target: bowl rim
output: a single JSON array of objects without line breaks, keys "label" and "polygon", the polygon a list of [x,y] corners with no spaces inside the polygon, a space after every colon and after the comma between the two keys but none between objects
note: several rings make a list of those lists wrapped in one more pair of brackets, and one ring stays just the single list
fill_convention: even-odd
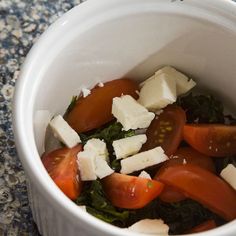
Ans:
[{"label": "bowl rim", "polygon": [[[17,150],[25,171],[31,181],[36,184],[36,187],[41,194],[47,196],[49,202],[65,216],[74,222],[79,218],[83,225],[95,228],[100,231],[111,235],[125,235],[130,236],[138,234],[123,230],[99,220],[80,209],[58,189],[47,173],[42,164],[36,167],[32,156],[38,156],[35,144],[33,140],[29,141],[29,139],[34,139],[32,123],[33,119],[33,101],[28,101],[29,110],[25,113],[25,103],[28,98],[26,94],[31,85],[30,78],[33,72],[37,67],[37,62],[45,51],[56,38],[58,35],[62,34],[67,25],[79,15],[80,19],[77,27],[85,25],[87,20],[91,15],[96,22],[96,17],[102,12],[106,11],[107,13],[115,8],[124,7],[128,8],[135,4],[144,4],[143,0],[89,0],[75,7],[66,13],[61,17],[46,30],[30,51],[21,70],[20,76],[17,82],[14,96],[13,107],[13,128]],[[146,0],[145,3],[154,4],[159,4],[168,8],[170,12],[182,14],[182,10],[180,4],[184,4],[192,9],[196,8],[196,12],[190,12],[193,14],[197,14],[199,9],[206,11],[209,15],[203,15],[200,17],[207,17],[207,19],[215,18],[215,14],[223,18],[219,20],[225,19],[228,20],[227,24],[229,28],[234,27],[228,24],[236,21],[236,3],[229,0],[209,0],[201,1],[197,0],[179,1],[179,0],[167,2],[166,0]],[[209,236],[225,235],[226,230],[228,234],[236,232],[236,222],[230,222],[218,228],[207,232]],[[175,5],[176,9],[175,11],[171,4]],[[204,232],[197,235],[205,234]]]}]

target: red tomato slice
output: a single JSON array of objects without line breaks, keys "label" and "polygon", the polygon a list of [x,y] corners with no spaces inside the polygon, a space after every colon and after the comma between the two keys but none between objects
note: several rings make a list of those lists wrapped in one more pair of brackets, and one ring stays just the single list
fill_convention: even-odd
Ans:
[{"label": "red tomato slice", "polygon": [[186,163],[196,165],[211,172],[215,173],[215,166],[213,161],[212,158],[197,151],[190,147],[182,147],[180,148],[179,148],[171,159],[170,161],[165,162],[164,166],[170,166],[176,164],[181,164],[185,161]]},{"label": "red tomato slice", "polygon": [[118,79],[105,83],[103,88],[97,86],[91,90],[91,94],[85,98],[81,97],[77,100],[76,104],[66,117],[66,119],[70,126],[78,132],[85,132],[100,127],[113,119],[111,111],[112,107],[112,101],[114,97],[119,97],[123,94],[126,95],[130,95],[136,99],[138,98],[137,92],[139,88],[138,84],[131,80],[127,79]]},{"label": "red tomato slice", "polygon": [[[211,158],[198,152],[190,147],[180,147],[174,155],[170,157],[171,159],[165,162],[160,169],[154,178],[154,179],[158,179],[158,174],[166,168],[170,166],[179,165],[183,165],[185,161],[186,163],[196,165],[214,173],[215,171],[215,167],[213,162]],[[180,192],[176,189],[170,186],[165,185],[165,186],[159,197],[162,201],[171,203],[180,201],[186,199],[186,197],[184,193]]]},{"label": "red tomato slice", "polygon": [[113,174],[103,179],[102,183],[103,183],[104,190],[108,198],[114,206],[122,208],[131,209],[138,209],[143,207],[153,200],[160,194],[162,190],[164,185],[156,180],[152,180],[143,178],[116,173]]},{"label": "red tomato slice", "polygon": [[212,211],[219,215],[226,220],[230,221],[236,218],[236,191],[220,178],[208,171],[202,168],[195,165],[188,164],[182,165],[170,166],[166,168],[159,174],[158,179],[165,184],[172,186],[178,189],[183,192],[190,198],[199,202]]},{"label": "red tomato slice", "polygon": [[163,190],[159,196],[159,197],[163,202],[172,203],[181,201],[186,199],[187,198],[184,193],[183,193],[179,191],[173,187],[166,185],[165,185]]},{"label": "red tomato slice", "polygon": [[169,156],[175,153],[179,145],[182,140],[182,133],[184,125],[186,122],[186,116],[184,111],[182,108],[175,105],[168,105],[163,111],[163,112],[152,121],[146,132],[147,138],[147,142],[143,145],[142,150],[144,151],[152,149],[158,146],[160,146],[164,149],[165,153]]},{"label": "red tomato slice", "polygon": [[184,125],[184,140],[191,146],[195,149],[204,154],[209,156],[218,157],[222,157],[236,154],[236,126],[221,125],[211,124],[201,124],[197,125]]},{"label": "red tomato slice", "polygon": [[73,148],[69,149],[70,148],[61,148],[51,152],[42,156],[42,161],[45,167],[49,174],[56,184],[64,193],[67,196],[71,199],[74,200],[78,197],[81,191],[82,185],[82,183],[79,178],[77,162],[76,161],[78,152],[82,150],[82,145],[78,145]]},{"label": "red tomato slice", "polygon": [[217,227],[216,224],[214,220],[210,220],[206,221],[199,225],[186,232],[188,234],[198,233],[203,232],[208,230],[213,229]]}]

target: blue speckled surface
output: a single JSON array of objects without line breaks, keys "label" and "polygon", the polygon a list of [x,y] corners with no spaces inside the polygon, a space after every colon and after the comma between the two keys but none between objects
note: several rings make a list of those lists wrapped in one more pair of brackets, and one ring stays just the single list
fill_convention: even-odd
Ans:
[{"label": "blue speckled surface", "polygon": [[83,2],[79,0],[0,0],[0,236],[13,236],[17,235],[22,236],[30,235],[35,236],[39,235],[36,227],[33,221],[30,209],[28,203],[24,172],[23,171],[15,149],[13,134],[12,130],[11,115],[12,108],[11,104],[15,83],[19,74],[20,67],[24,61],[26,55],[34,43],[43,31],[62,14],[81,2]]}]

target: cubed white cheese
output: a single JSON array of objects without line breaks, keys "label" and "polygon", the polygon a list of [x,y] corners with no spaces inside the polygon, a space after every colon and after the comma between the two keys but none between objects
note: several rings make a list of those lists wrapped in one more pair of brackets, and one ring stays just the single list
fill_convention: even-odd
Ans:
[{"label": "cubed white cheese", "polygon": [[124,174],[127,174],[144,169],[151,166],[158,164],[167,160],[168,160],[168,158],[164,153],[163,149],[160,147],[156,147],[156,148],[143,152],[137,154],[127,158],[121,160],[121,170],[120,172]]},{"label": "cubed white cheese", "polygon": [[35,140],[38,150],[40,156],[45,150],[45,136],[47,127],[52,117],[52,114],[47,110],[37,110],[34,117],[34,124]]},{"label": "cubed white cheese", "polygon": [[114,170],[112,169],[111,169],[106,160],[105,160],[101,157],[100,156],[96,156],[95,161],[95,172],[98,178],[99,177],[101,179],[107,176],[112,174],[113,172],[114,174]]},{"label": "cubed white cheese", "polygon": [[156,76],[157,76],[163,73],[166,74],[175,79],[176,83],[176,88],[177,96],[185,93],[192,89],[196,84],[193,80],[188,78],[187,76],[182,73],[178,71],[174,68],[170,66],[166,66],[156,72],[155,75]]},{"label": "cubed white cheese", "polygon": [[160,235],[168,235],[169,227],[162,221],[164,220],[158,219],[144,219],[135,223],[129,227],[127,228],[130,230],[139,233],[145,234]]},{"label": "cubed white cheese", "polygon": [[96,166],[95,165],[95,161],[96,157],[94,152],[92,151],[90,151],[86,150],[88,151],[83,151],[79,152],[77,156],[77,160],[80,176],[81,180],[84,181],[96,180],[97,178],[97,176],[95,170]]},{"label": "cubed white cheese", "polygon": [[103,159],[108,160],[108,151],[106,145],[106,143],[105,142],[101,140],[96,138],[91,138],[93,139],[88,140],[84,147],[84,150],[89,150],[94,151],[97,156],[101,156]]},{"label": "cubed white cheese", "polygon": [[153,78],[146,81],[140,91],[140,95],[138,101],[138,102],[149,110],[154,111],[158,110],[165,107],[169,104],[171,104],[175,102],[177,97],[176,94],[176,80],[171,77],[167,74],[164,73],[157,75],[156,74]]},{"label": "cubed white cheese", "polygon": [[117,140],[114,141],[113,144],[112,143],[115,153],[117,159],[122,159],[134,154],[138,153],[142,146],[147,140],[147,138],[145,134],[140,134],[142,135],[137,135],[130,137],[125,138]]},{"label": "cubed white cheese", "polygon": [[98,85],[98,87],[104,87],[104,84],[101,82],[99,82]]},{"label": "cubed white cheese", "polygon": [[138,177],[149,179],[152,179],[150,175],[145,171],[142,171],[139,175]]},{"label": "cubed white cheese", "polygon": [[51,120],[49,124],[56,138],[57,138],[62,142],[69,148],[71,148],[81,142],[79,135],[76,132],[76,131],[72,129],[69,125],[63,118],[61,115],[58,115]]},{"label": "cubed white cheese", "polygon": [[91,90],[90,90],[86,88],[82,88],[81,91],[83,95],[84,98],[91,94]]},{"label": "cubed white cheese", "polygon": [[154,119],[155,115],[154,113],[150,112],[144,107],[139,104],[136,100],[129,95],[123,95],[125,96],[117,97],[113,98],[112,111],[112,113],[122,125],[124,129],[125,130],[143,128],[147,128],[150,124],[153,119]]},{"label": "cubed white cheese", "polygon": [[236,167],[235,169],[234,165],[230,164],[228,164],[226,168],[225,168],[221,171],[220,176],[227,182],[236,190]]}]

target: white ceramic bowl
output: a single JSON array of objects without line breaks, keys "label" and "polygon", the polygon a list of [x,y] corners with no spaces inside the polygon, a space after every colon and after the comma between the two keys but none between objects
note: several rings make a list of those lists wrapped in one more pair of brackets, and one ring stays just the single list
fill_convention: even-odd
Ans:
[{"label": "white ceramic bowl", "polygon": [[[14,126],[17,149],[29,181],[29,198],[34,218],[43,236],[51,236],[126,235],[135,235],[100,221],[83,211],[65,196],[53,182],[42,165],[36,144],[33,123],[34,116],[38,110],[49,110],[53,113],[63,113],[73,95],[78,93],[81,86],[91,87],[99,81],[106,81],[126,76],[140,80],[146,78],[163,65],[172,65],[195,78],[199,86],[211,89],[230,106],[235,106],[236,100],[236,4],[226,0],[187,0],[181,1],[157,0],[89,0],[68,12],[49,28],[31,50],[23,66],[16,90],[14,104]],[[202,234],[209,236],[236,235],[236,220],[216,229]]]}]

